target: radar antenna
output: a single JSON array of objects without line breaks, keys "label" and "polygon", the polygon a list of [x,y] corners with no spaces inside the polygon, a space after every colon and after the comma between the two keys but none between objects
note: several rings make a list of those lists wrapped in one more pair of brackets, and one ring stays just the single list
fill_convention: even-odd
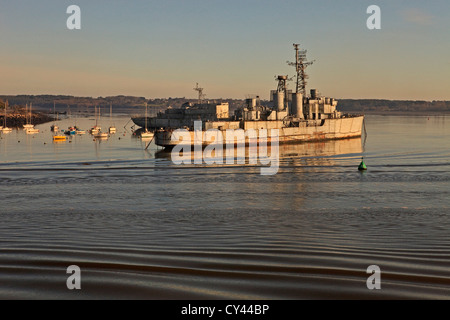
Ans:
[{"label": "radar antenna", "polygon": [[276,78],[275,78],[278,83],[277,88],[277,92],[282,92],[286,94],[287,94],[287,81],[289,81],[289,79],[287,75],[278,75],[280,76],[276,76]]},{"label": "radar antenna", "polygon": [[302,93],[305,97],[306,93],[306,87],[308,76],[305,71],[308,66],[312,65],[315,60],[307,62],[306,56],[307,50],[299,50],[299,44],[293,44],[296,54],[296,62],[291,62],[287,61],[287,65],[296,67],[297,78],[296,89],[296,93]]},{"label": "radar antenna", "polygon": [[278,83],[276,92],[281,93],[283,93],[284,101],[284,108],[288,109],[288,103],[289,99],[288,95],[287,82],[292,80],[292,78],[289,78],[288,75],[279,75],[275,77],[275,78]]},{"label": "radar antenna", "polygon": [[198,104],[201,104],[203,99],[207,95],[203,94],[203,92],[204,88],[200,88],[198,83],[196,83],[196,87],[193,89],[198,92]]}]

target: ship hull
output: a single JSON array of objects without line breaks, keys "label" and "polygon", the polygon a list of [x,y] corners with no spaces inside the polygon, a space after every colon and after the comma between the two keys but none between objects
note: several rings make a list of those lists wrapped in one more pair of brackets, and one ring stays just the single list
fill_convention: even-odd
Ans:
[{"label": "ship hull", "polygon": [[[142,128],[146,129],[150,129],[150,119],[152,118],[147,117],[147,121],[145,117],[133,117],[132,120],[134,124]],[[147,126],[146,125],[147,122]]]},{"label": "ship hull", "polygon": [[[271,129],[278,129],[278,140],[280,144],[297,143],[354,138],[361,136],[364,116],[345,117],[344,118],[319,120],[316,125],[308,125],[308,122],[301,123],[300,127],[282,127],[280,121],[244,121],[243,126],[244,136],[239,139],[239,137],[233,137],[232,140],[227,141],[227,130],[218,130],[214,133],[222,136],[208,139],[204,134],[199,141],[198,134],[194,131],[188,131],[190,138],[185,140],[181,139],[177,131],[165,130],[160,130],[156,132],[155,139],[155,143],[159,146],[171,148],[177,145],[192,145],[200,143],[203,146],[219,143],[213,141],[221,141],[225,144],[234,143],[235,145],[240,144],[248,144],[254,142],[270,141],[275,139],[270,137]],[[252,129],[257,133],[256,137],[250,139],[246,133]],[[258,135],[261,129],[267,132],[268,137]],[[208,136],[215,136],[213,134]]]}]

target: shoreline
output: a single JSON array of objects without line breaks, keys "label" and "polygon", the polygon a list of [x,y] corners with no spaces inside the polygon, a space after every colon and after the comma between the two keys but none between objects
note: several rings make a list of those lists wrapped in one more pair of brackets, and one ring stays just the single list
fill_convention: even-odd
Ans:
[{"label": "shoreline", "polygon": [[[15,128],[21,128],[25,124],[27,124],[27,117],[30,124],[37,125],[46,123],[54,121],[54,118],[42,113],[38,111],[34,111],[31,115],[31,120],[29,115],[26,113],[24,108],[20,108],[6,114],[6,123],[8,127]],[[5,116],[3,113],[0,117],[0,125],[3,125]]]},{"label": "shoreline", "polygon": [[344,111],[342,112],[353,113],[360,113],[366,115],[372,115],[391,116],[450,116],[450,111],[446,112],[447,111]]}]

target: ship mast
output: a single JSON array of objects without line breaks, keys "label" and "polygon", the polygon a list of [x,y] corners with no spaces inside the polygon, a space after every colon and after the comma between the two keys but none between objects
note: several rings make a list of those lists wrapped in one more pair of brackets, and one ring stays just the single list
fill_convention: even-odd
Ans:
[{"label": "ship mast", "polygon": [[305,71],[308,66],[312,65],[314,61],[307,61],[306,56],[307,50],[299,50],[299,44],[293,44],[296,54],[296,62],[287,62],[287,64],[296,68],[297,77],[296,86],[296,93],[302,93],[305,97],[306,93],[306,87],[308,76]]},{"label": "ship mast", "polygon": [[204,88],[200,88],[198,83],[196,83],[196,87],[193,89],[198,92],[198,104],[201,104],[202,103],[202,99],[205,97],[205,93],[204,95],[203,92]]}]

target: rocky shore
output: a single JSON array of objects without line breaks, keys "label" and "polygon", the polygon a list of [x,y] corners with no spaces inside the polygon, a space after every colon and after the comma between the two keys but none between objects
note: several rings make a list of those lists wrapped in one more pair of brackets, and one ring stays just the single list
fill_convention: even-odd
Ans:
[{"label": "rocky shore", "polygon": [[[46,114],[38,112],[32,112],[30,120],[30,114],[26,113],[25,109],[20,108],[7,113],[6,123],[8,127],[17,128],[21,128],[25,124],[27,124],[27,116],[28,118],[28,123],[36,125],[53,121],[53,118]],[[2,109],[0,116],[0,126],[4,126],[4,114]]]}]

